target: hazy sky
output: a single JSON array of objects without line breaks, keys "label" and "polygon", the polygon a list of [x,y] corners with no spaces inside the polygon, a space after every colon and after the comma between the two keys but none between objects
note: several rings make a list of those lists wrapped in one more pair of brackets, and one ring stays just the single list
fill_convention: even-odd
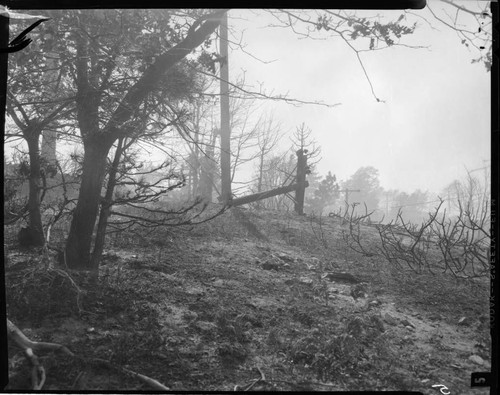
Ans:
[{"label": "hazy sky", "polygon": [[[291,146],[289,136],[302,122],[313,131],[313,136],[322,148],[322,159],[316,168],[323,177],[329,170],[340,180],[346,180],[361,166],[373,166],[379,170],[381,185],[386,189],[397,189],[409,192],[419,189],[438,193],[455,179],[465,176],[465,168],[472,169],[482,168],[490,157],[490,75],[482,63],[470,64],[478,53],[470,51],[462,44],[455,31],[445,26],[434,18],[428,9],[411,11],[429,21],[408,14],[408,25],[419,24],[414,34],[404,37],[400,42],[408,45],[429,47],[418,49],[396,46],[382,50],[365,52],[361,55],[376,94],[383,102],[377,102],[354,52],[339,38],[316,40],[300,38],[289,28],[273,28],[268,26],[276,21],[268,12],[257,10],[235,10],[229,12],[230,39],[244,45],[244,51],[234,44],[229,56],[230,79],[233,83],[244,75],[246,83],[276,94],[285,94],[294,99],[341,104],[332,108],[310,105],[298,107],[280,102],[267,101],[255,111],[257,117],[262,110],[272,114],[285,135],[280,148],[282,152]],[[402,11],[357,11],[362,16],[380,15],[387,20],[397,20]],[[429,5],[434,12],[443,17],[453,8],[436,0],[429,0]],[[236,179],[251,179],[251,168]],[[367,49],[367,43],[355,41],[356,47]],[[474,6],[476,2],[464,1],[466,7]],[[158,160],[164,160],[162,153]]]},{"label": "hazy sky", "polygon": [[[265,27],[273,20],[262,11],[234,10],[229,13],[229,24],[238,39],[243,30],[242,42],[246,45],[245,50],[260,59],[274,62],[264,64],[235,48],[230,54],[230,79],[234,81],[245,72],[246,83],[262,84],[264,89],[299,99],[342,104],[333,108],[310,106],[295,107],[283,103],[267,102],[265,106],[281,124],[284,131],[292,131],[303,122],[313,130],[314,137],[322,148],[322,159],[317,168],[323,176],[330,170],[340,179],[346,179],[362,166],[373,166],[379,170],[381,184],[386,189],[398,189],[410,192],[416,189],[438,192],[453,180],[465,176],[465,166],[470,170],[483,166],[490,157],[490,75],[481,63],[471,64],[471,60],[478,55],[461,44],[456,32],[434,19],[428,9],[412,11],[425,17],[433,25],[432,29],[424,20],[409,16],[409,22],[418,21],[418,27],[413,35],[403,38],[402,43],[428,47],[421,50],[398,46],[379,51],[365,52],[361,55],[377,96],[386,103],[376,101],[355,54],[340,38],[321,40],[301,39],[289,29]],[[402,11],[365,11],[366,15],[391,15],[396,20]],[[432,11],[440,12],[448,6],[436,1],[429,1]],[[283,150],[290,145],[290,139],[283,138]]]}]

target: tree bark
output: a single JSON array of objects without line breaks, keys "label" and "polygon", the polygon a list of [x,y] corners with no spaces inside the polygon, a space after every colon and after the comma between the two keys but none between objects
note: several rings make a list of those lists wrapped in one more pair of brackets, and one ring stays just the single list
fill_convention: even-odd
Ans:
[{"label": "tree bark", "polygon": [[39,139],[40,133],[36,130],[29,130],[31,131],[26,131],[25,136],[28,144],[30,161],[29,184],[28,212],[29,214],[29,225],[27,234],[23,243],[27,246],[42,246],[45,241],[41,216],[40,207],[40,180],[41,176],[40,169],[40,162]]},{"label": "tree bark", "polygon": [[[57,158],[56,154],[57,142],[57,132],[52,129],[44,129],[42,136],[41,153],[40,157],[44,159],[47,165],[46,168],[56,172],[56,162]],[[57,89],[58,85],[57,81],[58,71],[58,54],[50,50],[46,54],[46,61],[48,70],[46,72],[45,81],[49,86],[49,97],[56,100],[58,94]]]},{"label": "tree bark", "polygon": [[93,232],[99,208],[101,193],[106,166],[106,160],[108,152],[110,148],[109,144],[86,144],[83,162],[82,173],[82,180],[80,188],[78,202],[74,212],[69,234],[66,245],[66,251],[65,262],[68,267],[72,269],[83,270],[97,270],[97,268],[91,266],[90,255]]},{"label": "tree bark", "polygon": [[304,215],[304,209],[305,187],[307,187],[306,182],[307,157],[304,153],[304,151],[302,148],[296,151],[297,157],[297,173],[296,177],[297,183],[302,187],[297,188],[295,192],[295,203],[294,207],[296,212],[300,215]]},{"label": "tree bark", "polygon": [[92,270],[98,270],[101,256],[104,249],[107,223],[111,210],[113,202],[113,196],[116,184],[116,178],[120,161],[123,151],[123,138],[120,137],[116,150],[114,159],[108,176],[108,180],[105,197],[101,205],[101,209],[97,229],[96,238],[91,260],[91,266]]},{"label": "tree bark", "polygon": [[269,198],[274,196],[283,195],[287,193],[301,189],[305,189],[309,185],[307,181],[303,181],[303,183],[297,183],[263,192],[249,195],[238,198],[232,199],[230,203],[232,207],[238,206]]},{"label": "tree bark", "polygon": [[194,129],[195,127],[194,140],[194,150],[192,151],[193,157],[193,162],[192,164],[193,168],[192,175],[193,173],[192,184],[193,198],[196,199],[199,195],[199,184],[200,162],[200,150],[199,146],[200,124],[200,110],[199,106],[196,106],[195,111],[195,122]]},{"label": "tree bark", "polygon": [[229,83],[228,54],[228,23],[227,14],[225,14],[220,25],[220,55],[222,59],[220,71],[220,96],[221,118],[221,151],[220,155],[221,165],[221,200],[223,204],[228,204],[232,198],[231,185],[231,155],[230,140],[231,134],[229,100]]},{"label": "tree bark", "polygon": [[[261,193],[262,191],[263,176],[264,162],[264,154],[265,156],[264,148],[262,148],[259,158],[259,162],[258,173],[259,171],[258,178],[257,189],[257,193]],[[257,200],[257,209],[261,209],[261,202]]]}]

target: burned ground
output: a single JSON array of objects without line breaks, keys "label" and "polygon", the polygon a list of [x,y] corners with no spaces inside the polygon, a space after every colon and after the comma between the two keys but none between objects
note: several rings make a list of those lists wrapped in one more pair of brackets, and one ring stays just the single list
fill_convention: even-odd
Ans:
[{"label": "burned ground", "polygon": [[[345,246],[340,233],[344,227],[337,218],[323,218],[321,224],[310,217],[271,211],[241,210],[235,215],[230,211],[212,221],[192,228],[155,232],[154,238],[142,238],[132,234],[110,239],[97,282],[73,282],[58,272],[46,270],[42,261],[34,252],[17,249],[7,234],[8,260],[6,275],[8,317],[31,339],[63,344],[80,358],[50,354],[40,355],[47,372],[46,390],[149,390],[144,383],[118,369],[122,367],[155,379],[173,390],[302,390],[414,390],[427,392],[436,384],[443,384],[453,393],[488,393],[470,387],[471,372],[489,370],[488,280],[464,281],[445,274],[419,274],[394,266],[377,256],[368,257],[355,253]],[[10,389],[30,389],[29,368],[21,352],[10,346]],[[377,232],[368,226],[362,229],[366,243],[377,243]],[[359,282],[343,281],[329,273],[348,273]],[[101,366],[93,361],[97,358],[110,362]]]}]

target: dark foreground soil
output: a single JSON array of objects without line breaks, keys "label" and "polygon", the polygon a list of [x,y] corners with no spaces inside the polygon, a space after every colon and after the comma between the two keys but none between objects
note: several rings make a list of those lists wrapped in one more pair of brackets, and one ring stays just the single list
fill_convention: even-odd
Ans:
[{"label": "dark foreground soil", "polygon": [[[269,211],[240,210],[230,211],[212,221],[191,229],[158,232],[147,238],[132,234],[112,239],[96,282],[80,280],[76,274],[70,278],[55,270],[47,270],[35,251],[20,251],[8,239],[7,294],[8,316],[31,340],[61,343],[77,355],[77,359],[52,353],[39,355],[47,373],[44,391],[97,390],[151,390],[145,382],[124,372],[121,367],[153,378],[173,390],[313,390],[336,391],[363,390],[411,390],[434,393],[437,385],[445,385],[452,394],[487,394],[489,389],[470,389],[471,372],[489,371],[488,281],[460,281],[446,274],[419,274],[389,265],[382,257],[360,255],[346,247],[340,234],[344,226],[334,218],[324,218],[321,223],[308,217]],[[10,383],[7,389],[30,390],[30,368],[21,351],[12,346],[9,350]],[[376,232],[366,226],[362,235],[368,246],[377,242]],[[328,273],[349,273],[343,279]],[[109,362],[99,365],[96,358]]]}]

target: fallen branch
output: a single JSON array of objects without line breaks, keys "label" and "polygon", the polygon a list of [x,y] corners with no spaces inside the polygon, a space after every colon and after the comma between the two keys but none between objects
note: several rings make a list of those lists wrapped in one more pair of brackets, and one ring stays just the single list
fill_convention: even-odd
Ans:
[{"label": "fallen branch", "polygon": [[296,382],[281,380],[270,379],[266,379],[266,377],[262,370],[258,367],[256,367],[262,377],[255,379],[249,384],[245,386],[236,385],[234,388],[234,391],[241,391],[245,392],[250,390],[252,388],[258,383],[272,385],[272,383],[276,383],[287,384],[295,390],[308,391],[314,391],[313,386],[318,386],[328,388],[336,388],[339,386],[332,384],[327,384],[318,382],[310,381],[306,381]]},{"label": "fallen branch", "polygon": [[166,391],[170,391],[170,388],[165,386],[156,380],[147,376],[113,364],[106,360],[98,358],[94,358],[88,362],[101,364],[105,366],[110,369],[119,371],[136,378],[148,385],[152,388],[156,390]]},{"label": "fallen branch", "polygon": [[266,378],[264,373],[263,372],[260,367],[257,366],[256,368],[259,372],[261,377],[257,378],[259,379],[254,379],[251,383],[244,386],[237,385],[233,388],[235,392],[244,391],[244,392],[248,391],[255,386],[258,382],[264,383],[266,382]]},{"label": "fallen branch", "polygon": [[24,350],[41,351],[51,351],[62,352],[67,355],[73,357],[75,356],[69,349],[62,345],[54,343],[40,342],[36,342],[32,341],[24,335],[22,331],[17,328],[8,318],[7,320],[8,338],[14,341],[18,346]]},{"label": "fallen branch", "polygon": [[135,372],[124,368],[121,368],[123,372],[124,372],[132,376],[137,378],[145,383],[155,390],[168,391],[171,389],[167,387],[162,384],[156,380],[147,376]]},{"label": "fallen branch", "polygon": [[327,384],[319,382],[312,381],[290,382],[292,381],[279,380],[271,379],[267,381],[269,382],[280,383],[285,383],[293,387],[298,389],[299,388],[306,391],[312,391],[312,387],[315,386],[319,386],[329,388],[338,388],[338,386],[333,384]]},{"label": "fallen branch", "polygon": [[32,341],[24,335],[22,331],[17,328],[8,318],[7,320],[7,326],[8,338],[10,339],[23,350],[32,367],[31,376],[32,386],[33,390],[40,390],[42,389],[46,379],[45,369],[44,369],[34,351],[51,351],[62,352],[69,356],[75,356],[72,352],[64,346],[56,343],[36,342]]},{"label": "fallen branch", "polygon": [[[69,356],[77,358],[82,361],[92,364],[101,364],[111,369],[116,370],[138,379],[146,384],[155,390],[166,391],[170,389],[154,379],[147,376],[113,364],[106,360],[98,358],[88,359],[76,356],[69,349],[62,345],[54,343],[40,342],[35,342],[30,339],[7,318],[8,338],[21,348],[32,365],[31,377],[32,375],[32,386],[33,390],[41,390],[45,382],[46,378],[45,371],[34,351],[52,351],[61,352]],[[74,387],[82,374],[80,373],[72,386]]]},{"label": "fallen branch", "polygon": [[32,382],[32,386],[34,390],[41,390],[45,382],[46,378],[45,370],[39,362],[38,357],[33,353],[32,349],[28,349],[24,351],[26,356],[32,364],[32,370],[31,374]]}]

